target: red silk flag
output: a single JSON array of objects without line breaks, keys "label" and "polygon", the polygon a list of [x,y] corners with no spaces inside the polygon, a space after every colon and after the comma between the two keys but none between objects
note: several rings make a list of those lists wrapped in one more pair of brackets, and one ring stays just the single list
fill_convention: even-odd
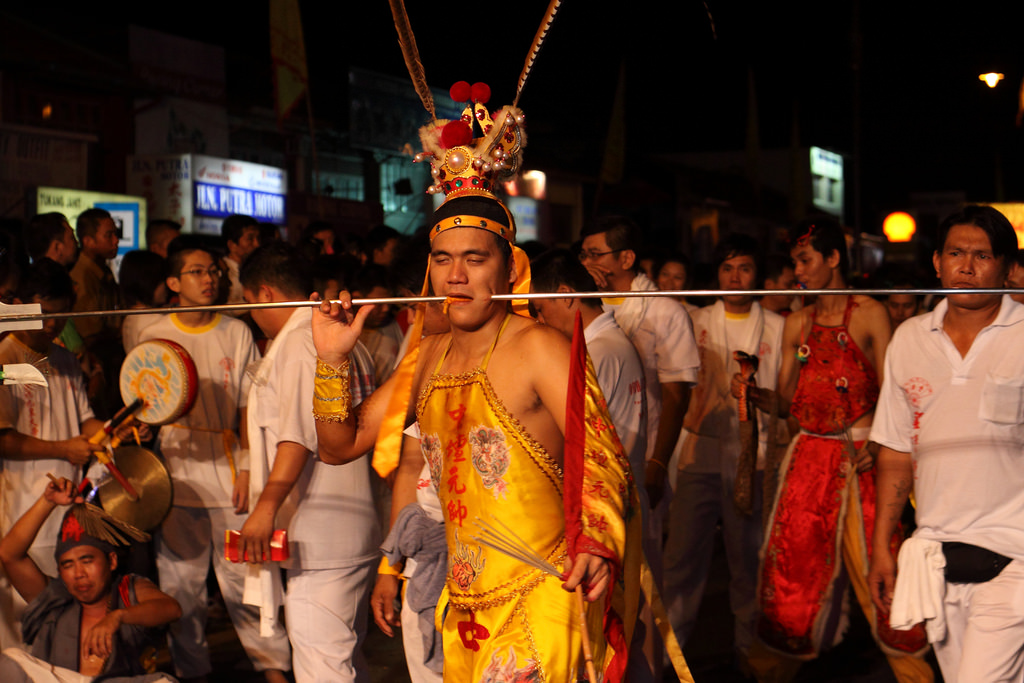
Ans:
[{"label": "red silk flag", "polygon": [[569,556],[575,563],[579,552],[606,558],[611,574],[611,587],[600,606],[600,625],[607,648],[603,655],[599,654],[600,641],[590,632],[596,663],[602,670],[604,683],[619,683],[623,680],[640,585],[627,580],[628,587],[620,582],[624,570],[631,575],[630,569],[638,568],[639,533],[626,534],[629,521],[639,522],[638,503],[627,460],[607,412],[605,402],[587,353],[581,316],[577,311],[572,341],[567,395],[564,441],[563,492],[566,538]]},{"label": "red silk flag", "polygon": [[279,126],[288,117],[308,87],[308,75],[303,35],[298,0],[270,0],[270,32],[272,67],[275,90],[275,108]]}]

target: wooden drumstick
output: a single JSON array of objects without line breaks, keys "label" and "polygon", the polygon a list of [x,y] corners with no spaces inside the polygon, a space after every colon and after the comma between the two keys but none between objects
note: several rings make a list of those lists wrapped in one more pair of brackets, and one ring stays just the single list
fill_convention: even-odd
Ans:
[{"label": "wooden drumstick", "polygon": [[582,581],[575,589],[583,652],[588,680],[592,683],[597,683],[598,679],[596,673],[593,661],[593,656],[590,643],[589,631],[586,619],[586,607],[583,594]]},{"label": "wooden drumstick", "polygon": [[[120,410],[99,430],[89,439],[90,443],[99,444],[107,438],[113,431],[118,426],[124,422],[136,412],[144,407],[145,401],[140,397]],[[97,458],[107,469],[114,478],[125,490],[132,501],[138,501],[140,497],[138,493],[112,460],[105,450],[96,450],[95,454]]]}]

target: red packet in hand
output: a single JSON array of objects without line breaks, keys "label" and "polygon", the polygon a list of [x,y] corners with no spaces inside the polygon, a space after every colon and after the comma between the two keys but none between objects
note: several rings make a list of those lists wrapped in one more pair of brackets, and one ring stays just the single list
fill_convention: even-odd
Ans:
[{"label": "red packet in hand", "polygon": [[[279,529],[273,532],[270,543],[271,550],[269,561],[278,562],[288,560],[290,556],[287,535],[287,530]],[[228,530],[225,533],[225,559],[233,563],[248,562],[248,555],[241,557],[241,548],[240,531]],[[263,561],[268,561],[265,557]]]}]

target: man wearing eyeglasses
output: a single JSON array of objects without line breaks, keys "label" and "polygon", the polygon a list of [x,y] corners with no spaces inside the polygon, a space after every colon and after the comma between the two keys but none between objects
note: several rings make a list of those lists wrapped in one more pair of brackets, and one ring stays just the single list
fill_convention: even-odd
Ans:
[{"label": "man wearing eyeglasses", "polygon": [[[272,625],[272,636],[261,639],[259,609],[242,604],[246,565],[229,563],[224,556],[225,531],[242,527],[248,510],[249,473],[246,404],[251,383],[245,370],[260,357],[247,324],[234,318],[207,310],[169,314],[143,331],[141,340],[168,339],[182,345],[193,358],[200,384],[192,411],[160,431],[159,445],[174,482],[174,504],[157,537],[157,565],[163,590],[180,602],[184,616],[170,628],[171,652],[177,676],[185,681],[205,681],[211,669],[205,634],[207,600],[206,579],[211,560],[230,618],[255,669],[264,673],[269,683],[284,682],[283,670],[290,669],[290,652],[286,633],[279,622]],[[196,235],[182,235],[168,246],[168,288],[178,295],[181,307],[208,306],[216,300],[221,272],[214,259]]]},{"label": "man wearing eyeglasses", "polygon": [[[634,473],[637,483],[646,487],[652,511],[650,523],[645,524],[645,551],[660,584],[662,521],[667,513],[670,495],[665,495],[669,465],[688,407],[691,387],[697,383],[700,361],[689,315],[680,303],[665,297],[630,297],[619,299],[604,299],[605,309],[613,312],[616,322],[636,347],[643,363],[648,407],[646,471]],[[605,216],[584,229],[580,259],[602,291],[652,291],[658,289],[649,278],[638,270],[637,253],[641,240],[638,226],[629,218],[622,216]],[[659,658],[648,648],[653,665],[657,668]]]},{"label": "man wearing eyeglasses", "polygon": [[[605,309],[614,312],[616,321],[637,348],[643,361],[647,388],[648,416],[648,442],[646,475],[640,479],[645,482],[654,509],[662,497],[666,471],[688,406],[690,389],[696,383],[700,362],[690,319],[684,308],[673,300],[662,297],[633,297],[620,299],[604,299]],[[652,291],[658,288],[637,268],[637,249],[639,245],[639,229],[633,221],[623,216],[609,216],[599,219],[585,230],[580,258],[602,291]]]}]

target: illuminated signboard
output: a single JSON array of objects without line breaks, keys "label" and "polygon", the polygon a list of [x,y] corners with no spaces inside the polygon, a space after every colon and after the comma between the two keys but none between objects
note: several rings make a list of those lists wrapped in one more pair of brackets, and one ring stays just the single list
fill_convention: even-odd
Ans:
[{"label": "illuminated signboard", "polygon": [[281,169],[254,163],[197,155],[174,155],[154,157],[132,157],[128,163],[129,188],[152,197],[152,215],[181,222],[186,231],[219,235],[222,220],[230,214],[246,214],[259,221],[282,225],[286,225],[287,172]]},{"label": "illuminated signboard", "polygon": [[57,212],[63,214],[73,227],[81,213],[90,208],[100,208],[109,211],[121,233],[118,248],[118,254],[141,248],[140,237],[140,227],[147,222],[147,201],[142,197],[50,187],[38,187],[36,191],[36,213],[44,213]]},{"label": "illuminated signboard", "polygon": [[844,172],[842,155],[817,147],[810,147],[810,163],[812,190],[812,200],[815,207],[842,220],[843,216]]},{"label": "illuminated signboard", "polygon": [[507,207],[513,215],[516,223],[516,242],[522,242],[539,239],[538,201],[528,197],[509,197],[506,201]]}]

